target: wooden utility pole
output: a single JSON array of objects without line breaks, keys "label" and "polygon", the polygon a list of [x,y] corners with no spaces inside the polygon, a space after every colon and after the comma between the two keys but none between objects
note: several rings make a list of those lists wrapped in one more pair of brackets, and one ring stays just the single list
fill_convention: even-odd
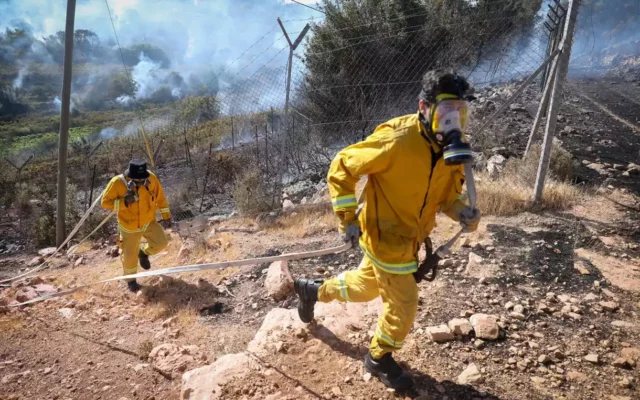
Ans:
[{"label": "wooden utility pole", "polygon": [[59,144],[58,170],[57,191],[57,211],[56,240],[57,246],[61,246],[65,239],[66,190],[67,166],[68,142],[68,134],[70,118],[70,101],[72,74],[74,34],[74,24],[76,4],[76,0],[67,0],[67,9],[65,31],[65,47],[64,58],[63,85],[61,99],[61,110]]}]

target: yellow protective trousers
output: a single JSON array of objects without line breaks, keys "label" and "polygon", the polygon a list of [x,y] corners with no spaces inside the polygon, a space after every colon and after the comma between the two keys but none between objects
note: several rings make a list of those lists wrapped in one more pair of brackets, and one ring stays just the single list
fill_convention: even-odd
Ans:
[{"label": "yellow protective trousers", "polygon": [[168,243],[164,230],[157,221],[154,220],[141,229],[133,231],[119,227],[120,242],[119,245],[122,250],[121,259],[123,267],[123,275],[137,274],[138,260],[138,256],[140,247],[141,239],[145,238],[147,242],[142,248],[143,252],[148,255],[154,255],[160,252],[166,248]]},{"label": "yellow protective trousers", "polygon": [[373,358],[379,359],[385,354],[401,348],[407,335],[412,327],[418,304],[418,287],[412,274],[392,274],[377,268],[366,255],[357,270],[343,272],[337,277],[327,281],[319,288],[318,301],[327,302],[334,300],[345,302],[367,302],[381,296],[384,305],[383,312],[378,321],[375,333],[370,345],[370,352]]}]

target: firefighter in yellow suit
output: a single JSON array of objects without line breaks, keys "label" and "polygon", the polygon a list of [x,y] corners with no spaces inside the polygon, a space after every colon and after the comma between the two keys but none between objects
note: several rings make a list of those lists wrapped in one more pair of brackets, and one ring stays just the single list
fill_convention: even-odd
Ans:
[{"label": "firefighter in yellow suit", "polygon": [[[149,256],[157,254],[166,248],[168,242],[163,228],[170,228],[170,210],[161,185],[156,175],[148,171],[146,162],[139,160],[131,160],[125,173],[112,178],[103,194],[101,202],[102,208],[116,211],[118,222],[119,245],[122,250],[121,258],[124,275],[137,274],[138,261],[145,271],[151,268]],[[129,291],[136,292],[141,288],[134,278],[127,281]],[[162,217],[162,227],[156,220],[156,211],[159,211]],[[140,245],[142,237],[148,242],[142,248]]]},{"label": "firefighter in yellow suit", "polygon": [[[476,230],[480,217],[479,212],[466,205],[460,198],[464,180],[463,165],[447,165],[445,158],[472,157],[462,131],[466,122],[466,102],[469,85],[465,79],[454,73],[442,71],[429,71],[424,75],[418,103],[420,112],[393,119],[381,125],[365,140],[348,147],[338,153],[331,164],[328,174],[328,183],[334,210],[340,221],[339,230],[345,234],[345,240],[358,241],[365,255],[358,269],[342,273],[337,277],[327,281],[297,278],[294,286],[299,298],[298,311],[302,322],[312,322],[315,301],[368,302],[381,295],[384,307],[364,363],[367,371],[376,376],[387,386],[397,389],[407,389],[413,385],[413,379],[393,359],[392,352],[402,348],[404,341],[412,326],[418,305],[418,292],[417,281],[421,280],[417,256],[421,243],[430,243],[428,237],[435,225],[436,213],[441,210],[452,219],[460,222],[469,231]],[[368,175],[363,209],[357,218],[356,184],[362,175]],[[448,146],[452,141],[467,147],[468,153],[458,151],[456,146]]]}]

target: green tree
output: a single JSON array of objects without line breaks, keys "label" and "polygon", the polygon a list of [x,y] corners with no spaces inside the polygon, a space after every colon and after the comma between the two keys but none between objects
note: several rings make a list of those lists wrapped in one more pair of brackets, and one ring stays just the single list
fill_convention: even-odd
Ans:
[{"label": "green tree", "polygon": [[109,99],[115,99],[123,95],[134,96],[138,88],[138,84],[126,72],[122,71],[114,75],[109,85],[108,93]]},{"label": "green tree", "polygon": [[[314,122],[323,124],[323,132],[329,140],[344,138],[344,131],[350,131],[349,141],[354,141],[369,133],[379,121],[414,109],[420,78],[426,70],[438,67],[472,67],[479,62],[494,56],[523,37],[527,37],[534,25],[542,0],[479,0],[475,3],[465,0],[324,0],[325,20],[311,28],[313,33],[307,43],[305,57],[305,79],[297,88],[296,103]],[[344,123],[332,125],[333,121],[352,121],[347,130]]]},{"label": "green tree", "polygon": [[211,95],[204,95],[200,96],[190,96],[181,100],[179,107],[179,120],[186,125],[194,124],[199,121],[205,121],[217,119],[220,113],[219,104],[215,96]]},{"label": "green tree", "polygon": [[170,68],[171,62],[167,54],[160,47],[145,43],[141,43],[139,44],[135,44],[122,49],[122,54],[125,64],[132,66],[136,65],[140,60],[140,55],[143,54],[151,60],[157,63],[159,63],[162,68]]}]

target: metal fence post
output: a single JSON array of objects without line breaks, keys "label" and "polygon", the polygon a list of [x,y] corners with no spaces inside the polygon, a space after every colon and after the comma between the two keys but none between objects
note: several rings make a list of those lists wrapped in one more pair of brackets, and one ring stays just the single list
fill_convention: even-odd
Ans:
[{"label": "metal fence post", "polygon": [[562,52],[559,56],[557,70],[553,84],[547,119],[542,151],[534,189],[534,202],[538,203],[542,198],[551,155],[553,138],[555,133],[558,111],[560,106],[563,87],[567,77],[572,45],[576,26],[576,20],[581,0],[569,0],[566,21],[560,47]]},{"label": "metal fence post", "polygon": [[289,107],[291,83],[292,65],[293,56],[296,49],[310,28],[310,24],[306,24],[305,26],[294,42],[292,43],[280,18],[277,19],[277,20],[289,45],[289,52],[287,68],[286,93],[284,115],[285,129],[282,133],[280,147],[281,145],[281,165],[279,169],[279,184],[283,184],[282,181],[286,167],[285,159],[286,155],[286,146],[287,134],[289,130],[289,122],[288,118],[289,114]]}]

